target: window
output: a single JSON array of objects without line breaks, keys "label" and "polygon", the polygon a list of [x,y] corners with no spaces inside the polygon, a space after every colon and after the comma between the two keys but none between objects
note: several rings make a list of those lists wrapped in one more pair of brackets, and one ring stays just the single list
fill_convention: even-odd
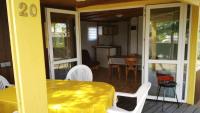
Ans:
[{"label": "window", "polygon": [[56,48],[64,48],[65,46],[65,37],[67,37],[66,31],[67,29],[67,25],[64,23],[52,23],[51,28],[53,39],[53,47]]},{"label": "window", "polygon": [[97,27],[88,27],[88,40],[91,41],[95,41],[97,38]]}]

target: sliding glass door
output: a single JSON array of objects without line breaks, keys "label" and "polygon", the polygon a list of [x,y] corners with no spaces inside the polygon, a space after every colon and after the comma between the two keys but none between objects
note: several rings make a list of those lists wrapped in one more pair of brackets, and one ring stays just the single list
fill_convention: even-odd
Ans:
[{"label": "sliding glass door", "polygon": [[78,64],[80,64],[81,60],[80,41],[78,29],[79,31],[79,16],[77,12],[64,10],[47,8],[46,11],[46,15],[48,34],[48,40],[49,44],[48,48],[49,54],[50,74],[50,78],[53,79],[65,79],[66,76],[69,69]]},{"label": "sliding glass door", "polygon": [[[181,4],[166,4],[162,5],[153,5],[147,6],[146,11],[146,26],[145,49],[145,81],[148,81],[152,83],[152,86],[149,92],[149,98],[154,99],[156,98],[158,86],[156,74],[157,73],[169,74],[174,77],[174,78],[177,83],[176,92],[179,98],[179,100],[182,100],[181,96],[184,96],[182,89],[186,87],[183,86],[184,71],[186,66],[184,66],[184,55],[187,54],[186,48],[187,49],[189,48],[185,47],[186,39],[186,33],[187,5]],[[165,94],[166,100],[171,101],[175,100],[175,96],[172,89],[166,89]],[[161,89],[161,91],[159,99],[162,99],[163,93],[163,89]],[[188,57],[187,55],[186,58]]]}]

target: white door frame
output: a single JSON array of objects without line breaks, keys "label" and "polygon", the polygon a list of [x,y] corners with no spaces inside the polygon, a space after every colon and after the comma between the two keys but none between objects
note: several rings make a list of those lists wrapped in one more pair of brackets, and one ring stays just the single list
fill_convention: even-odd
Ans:
[{"label": "white door frame", "polygon": [[[178,84],[177,85],[176,91],[180,102],[180,99],[183,103],[185,100],[182,100],[182,94],[183,76],[179,76],[182,75],[183,75],[184,66],[183,68],[184,60],[184,52],[185,52],[183,48],[185,48],[185,38],[181,38],[181,37],[185,37],[186,26],[187,12],[187,5],[182,3],[169,3],[171,4],[166,4],[152,5],[148,5],[146,8],[146,23],[145,44],[145,54],[146,52],[145,59],[145,76],[144,81],[147,82],[148,82],[148,68],[149,64],[154,63],[171,64],[175,64],[177,65],[177,69],[176,78]],[[180,7],[180,15],[179,32],[178,50],[178,53],[177,60],[150,60],[149,57],[149,36],[150,30],[149,32],[150,20],[150,10],[152,9],[165,8],[169,8],[172,7]],[[166,98],[167,101],[175,101],[175,99],[173,98]],[[153,96],[148,96],[149,99],[154,99],[157,97]],[[160,101],[162,98],[163,97],[159,97]]]},{"label": "white door frame", "polygon": [[[81,40],[80,36],[81,38],[80,31],[80,14],[79,12],[66,10],[50,8],[46,8],[45,10],[46,16],[46,27],[48,31],[48,46],[49,44],[48,49],[49,61],[50,75],[50,79],[55,79],[54,66],[54,65],[59,64],[74,62],[77,62],[77,64],[81,64],[82,63],[81,54]],[[70,14],[75,16],[76,35],[76,51],[77,57],[75,58],[62,60],[56,61],[54,61],[53,52],[53,45],[51,29],[51,16],[50,14],[53,13],[57,13],[66,14]]]}]

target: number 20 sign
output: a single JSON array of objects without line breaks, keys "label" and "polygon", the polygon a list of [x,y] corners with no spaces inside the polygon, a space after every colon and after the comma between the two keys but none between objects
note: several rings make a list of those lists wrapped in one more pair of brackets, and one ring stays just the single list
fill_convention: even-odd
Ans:
[{"label": "number 20 sign", "polygon": [[23,2],[20,2],[19,5],[19,15],[21,16],[28,17],[30,15],[32,17],[38,16],[37,15],[37,8],[35,4],[31,4],[30,6]]}]

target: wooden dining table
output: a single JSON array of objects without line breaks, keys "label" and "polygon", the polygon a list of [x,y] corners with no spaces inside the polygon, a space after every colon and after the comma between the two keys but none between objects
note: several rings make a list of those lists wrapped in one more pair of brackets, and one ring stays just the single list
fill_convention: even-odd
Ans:
[{"label": "wooden dining table", "polygon": [[[108,108],[112,106],[113,102],[114,94],[115,91],[114,87],[109,84],[102,82],[83,82],[77,81],[57,80],[47,80],[47,88],[48,108],[48,113],[105,113]],[[17,106],[16,91],[15,86],[0,90],[0,113],[12,113],[17,110]],[[31,99],[31,94],[30,97]]]},{"label": "wooden dining table", "polygon": [[136,56],[123,55],[121,56],[109,56],[108,59],[108,64],[112,65],[113,64],[122,65],[126,65],[125,60],[127,58],[137,58],[138,60],[138,64],[136,65],[141,65],[142,63],[141,62],[141,58],[142,60],[141,56],[138,55]]},{"label": "wooden dining table", "polygon": [[113,66],[115,68],[117,68],[118,72],[118,77],[120,80],[120,75],[121,71],[120,66],[127,66],[126,61],[127,58],[136,58],[137,60],[137,65],[136,63],[137,67],[141,67],[142,63],[142,56],[138,55],[133,55],[135,56],[129,55],[124,55],[120,56],[110,56],[108,57],[109,71],[109,75],[111,79]]}]

